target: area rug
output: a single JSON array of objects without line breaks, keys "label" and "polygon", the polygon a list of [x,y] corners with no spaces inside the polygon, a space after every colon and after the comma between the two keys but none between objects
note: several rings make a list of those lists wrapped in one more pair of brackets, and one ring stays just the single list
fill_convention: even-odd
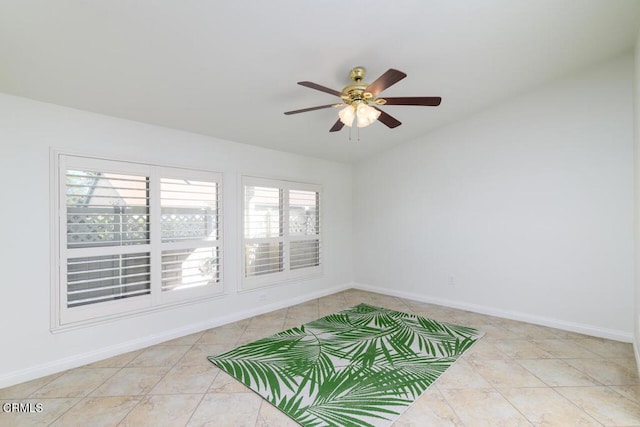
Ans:
[{"label": "area rug", "polygon": [[241,346],[208,359],[221,369],[250,388],[301,425],[310,427],[333,426],[389,426],[450,366],[484,334],[473,328],[441,322],[411,314],[365,304],[361,304],[349,309],[323,317],[314,321]]}]

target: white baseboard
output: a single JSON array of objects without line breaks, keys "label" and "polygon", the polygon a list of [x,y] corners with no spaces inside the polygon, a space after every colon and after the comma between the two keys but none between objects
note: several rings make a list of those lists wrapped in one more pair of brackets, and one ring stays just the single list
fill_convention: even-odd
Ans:
[{"label": "white baseboard", "polygon": [[245,319],[276,310],[288,307],[326,296],[352,288],[352,283],[347,283],[302,296],[287,299],[234,313],[230,315],[216,317],[204,322],[189,325],[142,338],[64,358],[24,369],[7,373],[0,376],[0,388],[8,387],[17,384],[78,367],[132,351],[138,350],[180,337]]},{"label": "white baseboard", "polygon": [[[532,315],[525,313],[513,311],[441,298],[415,293],[384,288],[358,283],[353,283],[353,288],[427,303],[453,308],[529,323],[540,325],[582,334],[624,342],[633,343],[633,338],[632,333],[624,331],[614,330],[591,325]],[[637,351],[636,353],[637,360],[640,360]]]}]

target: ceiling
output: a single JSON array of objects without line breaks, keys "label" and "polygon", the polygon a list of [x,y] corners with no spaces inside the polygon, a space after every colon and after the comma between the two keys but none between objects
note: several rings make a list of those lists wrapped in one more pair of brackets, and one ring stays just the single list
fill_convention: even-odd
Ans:
[{"label": "ceiling", "polygon": [[[0,2],[0,92],[147,123],[204,134],[228,140],[344,162],[352,162],[417,137],[446,124],[558,78],[632,50],[640,28],[640,0],[407,0],[385,1],[215,0],[6,0]],[[348,74],[353,66],[365,66],[369,83],[389,68],[401,69],[409,76],[382,93],[387,96],[442,96],[441,107],[386,106],[381,108],[404,123],[392,130],[379,123],[360,130],[360,142],[355,131],[327,132],[337,118],[337,110],[332,108],[287,116],[282,112],[337,102],[337,97],[295,84],[304,79],[338,90],[350,82]]]}]

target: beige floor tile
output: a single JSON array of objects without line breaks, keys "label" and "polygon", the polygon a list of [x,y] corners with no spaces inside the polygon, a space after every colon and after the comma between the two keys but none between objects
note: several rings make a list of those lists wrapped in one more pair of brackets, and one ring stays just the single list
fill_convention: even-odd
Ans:
[{"label": "beige floor tile", "polygon": [[353,299],[359,299],[371,297],[378,294],[358,289],[349,289],[344,291],[339,294],[340,295],[346,300]]},{"label": "beige floor tile", "polygon": [[230,375],[223,371],[220,371],[214,380],[209,389],[209,393],[247,393],[252,391],[250,389],[242,383]]},{"label": "beige floor tile", "polygon": [[408,299],[402,298],[398,298],[401,300],[409,307],[412,311],[420,309],[439,309],[443,307],[437,305],[425,302],[416,301]]},{"label": "beige floor tile", "polygon": [[416,314],[424,317],[431,318],[435,319],[443,317],[448,318],[453,318],[459,311],[443,307],[430,304],[426,304],[422,306],[416,308],[407,303],[410,308],[412,312]]},{"label": "beige floor tile", "polygon": [[194,413],[187,425],[191,427],[204,426],[218,427],[222,426],[245,427],[254,427],[256,422],[262,399],[256,394],[252,392],[250,393],[210,393],[205,396]]},{"label": "beige floor tile", "polygon": [[463,320],[461,321],[457,316],[453,314],[447,315],[437,315],[437,316],[421,314],[415,313],[421,316],[439,321],[439,322],[448,323],[465,326],[472,327],[476,327],[470,323]]},{"label": "beige floor tile", "polygon": [[197,344],[208,344],[229,345],[234,346],[237,342],[239,338],[246,329],[247,325],[242,326],[234,324],[230,324],[205,331],[197,342]]},{"label": "beige floor tile", "polygon": [[323,306],[332,305],[341,305],[348,304],[345,297],[343,292],[331,295],[325,297],[321,297],[317,299],[319,308]]},{"label": "beige floor tile", "polygon": [[393,427],[412,427],[435,426],[462,426],[463,424],[437,388],[432,386],[395,422],[393,423]]},{"label": "beige floor tile", "polygon": [[583,427],[592,426],[601,426],[601,424],[551,388],[517,388],[513,389],[504,389],[500,390],[501,394],[532,423],[536,426],[554,427],[559,426],[579,426]]},{"label": "beige floor tile", "polygon": [[505,354],[509,357],[515,359],[531,359],[548,358],[553,357],[548,352],[539,347],[533,341],[522,339],[518,339],[514,340],[506,340],[494,342],[494,345]]},{"label": "beige floor tile", "polygon": [[638,371],[636,362],[635,357],[621,358],[615,358],[606,358],[610,361],[632,372],[634,377],[638,379]]},{"label": "beige floor tile", "polygon": [[171,369],[156,385],[149,394],[188,394],[197,393],[204,394],[209,388],[220,371],[210,362],[209,366],[177,366]]},{"label": "beige floor tile", "polygon": [[310,301],[294,306],[288,308],[286,313],[286,317],[310,317],[314,319],[318,317],[319,309],[319,303],[318,299]]},{"label": "beige floor tile", "polygon": [[481,376],[467,360],[461,358],[445,371],[437,381],[438,388],[491,388],[491,384]]},{"label": "beige floor tile", "polygon": [[134,396],[147,394],[165,375],[169,369],[164,367],[125,367],[110,378],[103,384],[90,394],[93,396]]},{"label": "beige floor tile", "polygon": [[204,396],[201,394],[177,394],[175,395],[156,395],[146,396],[126,417],[119,426],[126,427],[165,427],[185,426]]},{"label": "beige floor tile", "polygon": [[494,324],[495,324],[508,329],[512,327],[515,327],[523,323],[512,319],[504,318],[492,318]]},{"label": "beige floor tile", "polygon": [[640,405],[640,385],[631,385],[629,386],[610,386],[611,389],[628,398],[634,401]]},{"label": "beige floor tile", "polygon": [[[18,401],[10,399],[3,399],[2,403],[3,407],[0,411],[0,426],[25,427],[47,426],[58,418],[77,403],[82,398],[59,398],[55,399],[22,399]],[[13,403],[29,405],[27,412],[16,412],[4,410],[4,405]]]},{"label": "beige floor tile", "polygon": [[613,358],[633,358],[634,356],[633,348],[632,344],[620,342],[594,337],[586,337],[581,339],[575,340],[576,344],[602,357]]},{"label": "beige floor tile", "polygon": [[247,319],[243,319],[223,325],[221,326],[224,327],[230,327],[235,328],[246,329],[251,321],[252,318],[245,318]]},{"label": "beige floor tile", "polygon": [[608,359],[565,359],[570,365],[590,376],[602,384],[607,385],[635,385],[640,384],[637,372],[629,367],[623,366]]},{"label": "beige floor tile", "polygon": [[187,351],[183,357],[177,362],[175,366],[201,366],[206,367],[215,366],[206,358],[225,352],[234,348],[234,345],[212,344],[196,344]]},{"label": "beige floor tile", "polygon": [[509,360],[471,360],[469,362],[477,372],[495,387],[501,388],[522,387],[543,387],[545,384],[516,362]]},{"label": "beige floor tile", "polygon": [[553,358],[596,358],[601,357],[587,349],[576,344],[573,340],[569,340],[556,338],[556,339],[533,340],[533,343],[539,348],[545,351]]},{"label": "beige floor tile", "polygon": [[247,329],[263,329],[275,330],[277,331],[282,330],[287,313],[287,309],[282,309],[276,311],[260,315],[252,318],[248,325]]},{"label": "beige floor tile", "polygon": [[119,370],[118,368],[78,368],[66,372],[31,395],[32,398],[60,398],[83,397],[87,395],[102,384]]},{"label": "beige floor tile", "polygon": [[262,400],[255,427],[299,427],[299,424],[286,415],[281,411],[266,401]]},{"label": "beige floor tile", "polygon": [[487,338],[493,340],[506,340],[519,339],[520,337],[518,334],[504,327],[494,324],[490,323],[488,324],[484,324],[480,327],[485,333]]},{"label": "beige floor tile", "polygon": [[333,298],[328,297],[326,298],[320,298],[318,301],[318,306],[319,316],[323,315],[322,313],[328,310],[332,310],[328,313],[332,313],[340,311],[350,307],[349,303],[343,297],[339,297]]},{"label": "beige floor tile", "polygon": [[311,316],[305,317],[301,316],[297,317],[292,317],[288,316],[285,321],[282,329],[284,330],[296,327],[300,327],[300,326],[315,320],[319,318],[319,316]]},{"label": "beige floor tile", "polygon": [[55,374],[18,384],[13,386],[0,389],[0,399],[5,400],[26,398],[57,378],[64,374],[64,372],[60,372]]},{"label": "beige floor tile", "polygon": [[156,345],[145,350],[128,364],[127,367],[171,367],[177,363],[192,346],[186,345]]},{"label": "beige floor tile", "polygon": [[506,427],[527,426],[533,425],[518,411],[499,393],[492,389],[443,389],[441,391],[447,401],[457,415],[465,425],[476,427],[495,427],[502,426]]},{"label": "beige floor tile", "polygon": [[[487,321],[485,316],[479,314],[468,312],[461,312],[463,313],[453,314],[452,319],[453,323],[466,326],[477,328],[479,329],[487,326]],[[505,329],[504,331],[499,331],[506,334],[509,332]],[[494,333],[498,333],[495,330]],[[488,326],[491,327],[491,325]]]},{"label": "beige floor tile", "polygon": [[572,340],[576,339],[589,338],[589,336],[581,333],[569,331],[564,330],[554,329],[554,333],[557,337],[559,339]]},{"label": "beige floor tile", "polygon": [[584,373],[576,369],[561,359],[531,359],[527,360],[519,360],[518,363],[526,368],[530,372],[549,386],[553,387],[560,386],[593,386],[600,385],[598,382]]},{"label": "beige floor tile", "polygon": [[476,342],[470,349],[463,353],[462,358],[468,360],[484,359],[491,360],[503,360],[509,357],[497,347],[494,342],[484,337]]},{"label": "beige floor tile", "polygon": [[245,330],[238,341],[238,346],[242,342],[244,338],[251,336],[252,337],[258,337],[260,338],[267,337],[282,331],[285,329],[285,318],[275,323],[266,323],[260,326],[257,324],[252,325]]},{"label": "beige floor tile", "polygon": [[[242,345],[264,338],[268,337],[283,330],[282,326],[277,328],[272,326],[259,329],[248,329],[242,334],[237,342],[238,346]],[[284,326],[284,320],[282,324]]]},{"label": "beige floor tile", "polygon": [[542,326],[526,323],[518,323],[513,325],[506,327],[511,331],[519,335],[522,339],[551,339],[558,338],[557,330],[550,328]]},{"label": "beige floor tile", "polygon": [[87,426],[96,427],[105,427],[116,426],[139,402],[141,398],[120,396],[122,397],[96,397],[86,398],[81,401],[57,420],[50,425],[53,427],[83,427]]},{"label": "beige floor tile", "polygon": [[640,405],[639,405],[607,387],[559,387],[554,390],[556,390],[598,421],[606,425],[627,426],[635,426],[640,425]]}]

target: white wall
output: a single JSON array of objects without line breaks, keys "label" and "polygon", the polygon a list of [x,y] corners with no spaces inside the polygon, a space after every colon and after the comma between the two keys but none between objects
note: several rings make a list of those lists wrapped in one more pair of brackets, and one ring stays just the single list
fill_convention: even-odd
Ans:
[{"label": "white wall", "polygon": [[[16,383],[226,322],[336,291],[350,284],[352,277],[351,206],[351,166],[273,151],[164,128],[79,111],[0,94],[0,180],[3,184],[1,219],[2,234],[0,321],[0,387]],[[165,165],[207,169],[222,172],[224,185],[224,271],[225,295],[219,298],[90,327],[54,334],[50,333],[50,227],[49,186],[50,148],[71,150],[83,153]],[[324,274],[322,278],[294,283],[248,293],[238,293],[240,273],[239,217],[240,174],[293,179],[323,184]]]},{"label": "white wall", "polygon": [[355,281],[364,287],[388,293],[629,341],[633,330],[633,117],[632,107],[633,55],[628,55],[549,85],[357,164],[354,171],[354,217]]}]

